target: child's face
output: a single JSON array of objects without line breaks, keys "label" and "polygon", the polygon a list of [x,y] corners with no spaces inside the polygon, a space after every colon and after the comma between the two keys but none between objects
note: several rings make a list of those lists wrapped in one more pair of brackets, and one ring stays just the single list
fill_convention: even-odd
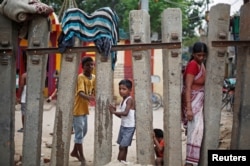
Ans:
[{"label": "child's face", "polygon": [[84,71],[90,73],[93,71],[94,67],[94,62],[93,61],[89,61],[87,62],[83,65],[83,67]]},{"label": "child's face", "polygon": [[125,97],[130,95],[131,90],[129,89],[124,85],[119,85],[119,92],[121,97]]}]

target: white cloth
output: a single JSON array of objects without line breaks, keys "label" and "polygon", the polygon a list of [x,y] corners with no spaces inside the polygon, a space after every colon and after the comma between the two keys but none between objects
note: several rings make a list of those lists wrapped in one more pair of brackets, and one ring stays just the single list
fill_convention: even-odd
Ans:
[{"label": "white cloth", "polygon": [[21,97],[21,103],[26,103],[26,85],[24,85]]},{"label": "white cloth", "polygon": [[[128,115],[126,116],[121,116],[121,125],[124,127],[135,127],[135,110],[131,109],[130,108]],[[123,104],[121,101],[120,106],[120,110],[121,112],[125,111],[126,106],[127,104],[127,100],[132,97],[130,96],[126,98],[123,102]]]}]

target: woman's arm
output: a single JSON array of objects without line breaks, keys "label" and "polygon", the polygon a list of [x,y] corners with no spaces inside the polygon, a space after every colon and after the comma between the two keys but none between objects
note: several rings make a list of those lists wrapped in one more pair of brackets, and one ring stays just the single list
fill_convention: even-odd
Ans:
[{"label": "woman's arm", "polygon": [[190,122],[193,118],[192,108],[191,101],[191,97],[192,89],[191,89],[194,79],[194,75],[190,74],[188,74],[186,75],[185,84],[185,88],[186,86],[185,93],[186,105],[187,113],[186,111],[187,117],[187,118]]}]

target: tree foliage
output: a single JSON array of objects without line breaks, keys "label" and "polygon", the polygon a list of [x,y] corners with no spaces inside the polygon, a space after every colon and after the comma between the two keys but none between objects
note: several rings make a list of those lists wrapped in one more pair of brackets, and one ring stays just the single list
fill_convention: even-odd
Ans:
[{"label": "tree foliage", "polygon": [[[198,0],[149,0],[149,11],[151,27],[151,32],[158,32],[158,34],[161,34],[161,14],[165,8],[180,8],[182,12],[183,28],[183,40],[194,40],[195,36],[195,29],[201,25],[202,21],[202,14],[206,13],[205,12],[206,3],[210,1]],[[119,27],[123,29],[127,32],[129,32],[129,12],[132,10],[138,10],[140,6],[139,4],[140,0],[75,0],[79,8],[83,10],[88,13],[93,13],[96,9],[107,6],[115,10],[119,17],[120,21]],[[57,14],[58,13],[63,2],[62,0],[42,0],[42,2],[52,6]],[[188,43],[190,42],[185,42]]]}]

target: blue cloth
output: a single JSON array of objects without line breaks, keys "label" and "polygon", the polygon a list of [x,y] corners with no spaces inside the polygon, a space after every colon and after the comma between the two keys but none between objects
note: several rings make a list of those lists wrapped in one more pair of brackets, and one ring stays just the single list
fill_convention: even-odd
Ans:
[{"label": "blue cloth", "polygon": [[117,143],[122,147],[127,147],[131,145],[133,136],[135,131],[135,127],[128,127],[120,126],[120,128],[118,136]]},{"label": "blue cloth", "polygon": [[230,84],[235,86],[236,82],[236,78],[230,78],[227,80],[231,83]]},{"label": "blue cloth", "polygon": [[112,68],[114,69],[114,64],[116,61],[116,52],[112,52],[111,51],[111,47],[108,46],[116,45],[119,40],[119,32],[118,23],[119,19],[117,15],[113,10],[108,7],[103,7],[90,14],[88,14],[81,10],[77,8],[70,8],[64,12],[61,23],[62,27],[62,38],[60,38],[59,45],[59,51],[65,51],[66,47],[70,47],[74,44],[72,40],[74,37],[78,37],[81,41],[90,42],[94,42],[99,46],[98,51],[102,51],[101,54],[108,57],[111,52]]},{"label": "blue cloth", "polygon": [[22,115],[25,115],[27,111],[27,103],[21,103],[21,111]]},{"label": "blue cloth", "polygon": [[88,118],[87,116],[89,115],[83,115],[81,116],[74,116],[73,119],[73,126],[75,133],[75,137],[74,142],[80,144],[82,144],[83,140],[83,139],[85,136],[87,132],[88,126],[87,120]]}]

